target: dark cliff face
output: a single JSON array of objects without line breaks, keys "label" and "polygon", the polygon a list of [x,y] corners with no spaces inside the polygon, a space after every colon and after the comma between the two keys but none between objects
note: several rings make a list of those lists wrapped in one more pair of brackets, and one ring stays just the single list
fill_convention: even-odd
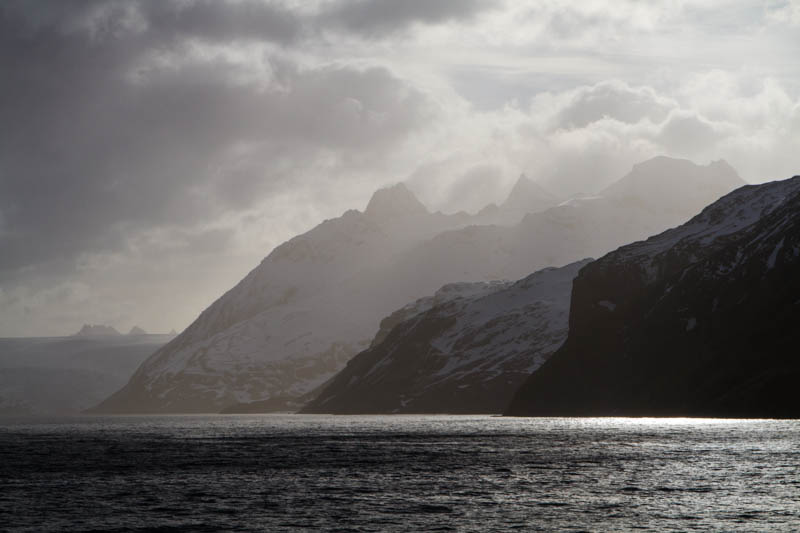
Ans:
[{"label": "dark cliff face", "polygon": [[800,399],[793,390],[800,379],[800,181],[800,175],[789,180],[741,188],[717,201],[688,223],[643,242],[623,247],[584,268],[574,282],[568,340],[520,389],[505,413],[511,415],[552,416],[687,416],[800,417]]},{"label": "dark cliff face", "polygon": [[569,299],[572,282],[579,269],[589,262],[585,260],[559,268],[544,269],[515,283],[467,283],[446,285],[432,297],[421,299],[388,316],[370,348],[358,354],[302,412],[347,414],[364,413],[501,413],[518,386],[556,350],[566,337]]}]

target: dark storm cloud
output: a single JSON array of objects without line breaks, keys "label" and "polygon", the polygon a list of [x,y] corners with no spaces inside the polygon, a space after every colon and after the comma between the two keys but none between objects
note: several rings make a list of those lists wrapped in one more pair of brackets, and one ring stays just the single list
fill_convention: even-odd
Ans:
[{"label": "dark storm cloud", "polygon": [[192,47],[198,42],[214,47],[236,46],[244,40],[285,46],[299,39],[307,21],[277,5],[260,2],[57,2],[9,2],[0,7],[0,120],[4,126],[0,138],[0,281],[22,267],[46,263],[63,265],[82,252],[120,249],[132,232],[164,224],[205,223],[225,209],[245,207],[295,176],[318,152],[343,154],[392,146],[430,116],[424,96],[406,86],[385,69],[338,67],[301,68],[279,54],[260,53],[253,68],[267,73],[250,81],[248,68],[224,58],[224,54],[205,54]]},{"label": "dark storm cloud", "polygon": [[323,13],[320,18],[324,26],[343,27],[351,32],[367,36],[380,36],[400,31],[415,24],[434,24],[457,20],[466,20],[494,6],[497,2],[486,0],[352,0],[335,4]]},{"label": "dark storm cloud", "polygon": [[144,3],[147,18],[154,29],[169,37],[179,34],[206,39],[214,39],[222,41],[245,39],[267,40],[285,44],[291,43],[297,40],[302,32],[303,21],[295,14],[275,4],[252,1],[234,3],[206,0],[204,1],[180,4],[152,1]]},{"label": "dark storm cloud", "polygon": [[83,32],[89,34],[94,42],[123,38],[128,47],[151,46],[159,42],[190,37],[223,41],[254,39],[287,44],[297,40],[301,35],[304,22],[300,16],[276,3],[254,0],[230,2],[223,0],[198,0],[192,1],[162,0],[45,0],[36,2],[9,0],[0,8],[6,23],[13,22],[17,25],[16,31],[32,39],[42,37],[45,32],[55,31],[66,34]]}]

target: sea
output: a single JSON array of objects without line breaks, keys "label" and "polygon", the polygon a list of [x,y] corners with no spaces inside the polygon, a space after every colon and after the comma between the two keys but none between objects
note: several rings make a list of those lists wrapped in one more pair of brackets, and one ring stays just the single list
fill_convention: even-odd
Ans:
[{"label": "sea", "polygon": [[15,532],[86,531],[355,531],[800,531],[800,421],[771,420],[604,418],[514,418],[487,416],[383,416],[221,415],[217,416],[151,416],[0,419],[0,530]]}]

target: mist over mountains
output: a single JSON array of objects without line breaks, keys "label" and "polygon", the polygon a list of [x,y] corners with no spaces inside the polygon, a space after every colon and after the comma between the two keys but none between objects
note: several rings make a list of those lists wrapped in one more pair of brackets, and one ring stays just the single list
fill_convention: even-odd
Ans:
[{"label": "mist over mountains", "polygon": [[[641,163],[599,195],[558,200],[522,175],[507,200],[473,214],[430,212],[402,183],[376,192],[363,212],[352,210],[278,246],[245,278],[213,304],[179,336],[149,335],[136,325],[125,336],[111,326],[87,323],[71,338],[1,340],[0,414],[144,413],[297,411],[308,413],[499,413],[544,416],[797,416],[800,411],[789,386],[800,374],[794,355],[798,314],[800,178],[746,187],[725,161],[702,166],[686,161],[660,157]],[[598,260],[571,257],[601,250]]]},{"label": "mist over mountains", "polygon": [[[588,260],[558,269],[544,269],[514,284],[446,286],[434,295],[400,309],[385,320],[371,347],[358,355],[300,412],[346,414],[369,413],[461,413],[500,412],[520,416],[639,416],[800,417],[800,405],[792,391],[800,372],[795,354],[800,296],[798,281],[800,176],[789,180],[739,188],[710,205],[688,222],[644,241],[626,245],[596,261]],[[521,379],[519,370],[527,364],[529,377]]]},{"label": "mist over mountains", "polygon": [[445,231],[462,228],[478,220],[506,216],[500,207],[494,215],[480,215],[430,213],[403,184],[376,192],[363,212],[352,210],[278,246],[252,273],[203,313],[187,330],[143,365],[125,388],[98,409],[213,412],[233,404],[259,401],[276,397],[285,399],[283,409],[331,377],[357,352],[367,346],[383,315],[415,298],[427,294],[451,279],[451,272],[420,272],[413,263],[400,264],[400,259],[424,242]]},{"label": "mist over mountains", "polygon": [[[687,161],[660,157],[642,163],[598,196],[573,198],[540,211],[555,199],[523,179],[514,189],[515,195],[498,207],[486,209],[474,215],[431,213],[402,185],[376,192],[364,212],[350,211],[278,246],[250,274],[203,312],[195,322],[141,365],[127,385],[98,406],[98,412],[215,412],[232,405],[271,401],[272,408],[296,409],[304,398],[345,366],[350,358],[368,347],[383,317],[419,298],[428,296],[447,283],[520,279],[540,269],[603,254],[623,244],[646,237],[688,220],[698,209],[743,183],[726,162],[699,166]],[[517,223],[508,223],[526,209],[531,210]]]}]

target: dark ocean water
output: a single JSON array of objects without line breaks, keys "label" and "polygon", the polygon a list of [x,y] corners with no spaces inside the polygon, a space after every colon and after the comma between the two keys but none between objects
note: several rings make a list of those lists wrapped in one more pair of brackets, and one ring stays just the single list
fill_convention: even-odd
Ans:
[{"label": "dark ocean water", "polygon": [[165,531],[278,531],[301,530],[380,531],[487,531],[524,530],[607,531],[631,530],[788,531],[800,529],[800,421],[778,421],[654,419],[520,419],[456,416],[338,417],[263,415],[257,416],[86,417],[56,420],[34,419],[0,419],[0,529],[11,531],[122,531],[158,529]]}]

